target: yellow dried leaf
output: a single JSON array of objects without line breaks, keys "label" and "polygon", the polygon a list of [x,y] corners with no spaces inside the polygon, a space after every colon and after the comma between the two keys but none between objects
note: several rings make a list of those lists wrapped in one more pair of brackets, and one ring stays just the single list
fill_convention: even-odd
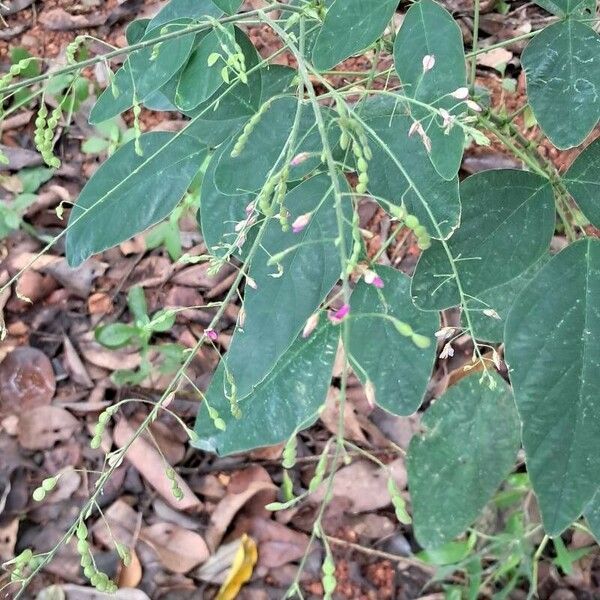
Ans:
[{"label": "yellow dried leaf", "polygon": [[241,538],[241,542],[228,575],[221,588],[215,600],[234,600],[237,596],[242,586],[251,578],[254,567],[257,561],[258,555],[256,542],[245,533]]}]

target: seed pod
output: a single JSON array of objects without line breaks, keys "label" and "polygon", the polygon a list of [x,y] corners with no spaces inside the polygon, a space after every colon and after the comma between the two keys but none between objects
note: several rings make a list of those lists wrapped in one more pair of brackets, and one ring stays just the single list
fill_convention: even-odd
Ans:
[{"label": "seed pod", "polygon": [[40,502],[44,500],[46,495],[46,491],[41,487],[37,487],[34,491],[32,495],[33,500],[37,502]]},{"label": "seed pod", "polygon": [[413,215],[410,215],[410,214],[405,217],[404,222],[405,220],[405,224],[409,229],[413,230],[420,225],[418,218]]},{"label": "seed pod", "polygon": [[282,466],[286,469],[292,469],[296,462],[297,452],[297,437],[295,433],[288,441],[285,446],[283,452],[283,459]]}]

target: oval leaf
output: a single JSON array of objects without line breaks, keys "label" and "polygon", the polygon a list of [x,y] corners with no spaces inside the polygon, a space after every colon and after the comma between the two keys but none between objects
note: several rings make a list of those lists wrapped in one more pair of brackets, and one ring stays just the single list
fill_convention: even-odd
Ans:
[{"label": "oval leaf", "polygon": [[[348,356],[355,372],[365,385],[369,380],[375,388],[375,400],[378,405],[395,414],[402,415],[412,414],[421,404],[430,376],[435,357],[435,332],[439,324],[437,315],[415,309],[410,296],[410,279],[402,273],[389,267],[377,266],[376,271],[384,283],[384,289],[379,289],[360,280],[351,296],[352,314],[347,350]],[[419,349],[409,337],[402,336],[385,314],[410,325],[415,332],[432,339],[428,349]],[[385,348],[386,360],[382,360],[382,352]]]},{"label": "oval leaf", "polygon": [[600,227],[600,140],[596,140],[589,145],[577,158],[566,173],[563,179],[569,191],[584,214],[596,227]]},{"label": "oval leaf", "polygon": [[140,140],[143,156],[136,154],[133,140],[123,146],[100,167],[84,188],[71,212],[66,239],[66,253],[70,266],[77,266],[92,255],[114,246],[130,238],[166,217],[182,198],[202,163],[207,152],[206,147],[198,142],[196,138],[188,134],[189,128],[178,133],[150,133],[142,135]]},{"label": "oval leaf", "polygon": [[496,386],[494,390],[480,384],[478,375],[470,375],[449,389],[425,414],[421,423],[426,432],[411,439],[407,457],[407,466],[416,538],[422,546],[435,548],[444,544],[464,531],[476,518],[513,467],[519,446],[519,421],[511,391],[499,376],[495,376]]},{"label": "oval leaf", "polygon": [[545,265],[518,297],[509,314],[505,330],[506,354],[517,405],[523,424],[523,442],[526,454],[528,471],[539,503],[546,532],[552,536],[558,535],[580,515],[597,490],[600,467],[600,405],[597,400],[600,372],[600,240],[584,239],[569,246]]},{"label": "oval leaf", "polygon": [[312,56],[313,65],[320,71],[328,70],[350,56],[363,50],[378,39],[383,33],[387,25],[390,21],[398,4],[398,0],[336,0],[327,11],[325,19],[314,46]]},{"label": "oval leaf", "polygon": [[[272,220],[262,240],[261,247],[251,265],[249,275],[256,283],[256,290],[246,286],[244,299],[245,317],[243,328],[237,327],[225,360],[237,387],[239,399],[245,397],[273,368],[275,364],[296,338],[310,316],[324,299],[340,275],[340,256],[335,241],[339,235],[330,178],[325,175],[319,175],[304,182],[286,195],[285,203],[292,223],[298,216],[313,212],[312,217],[304,230],[296,234],[290,231],[283,232],[278,220]],[[292,248],[281,261],[282,272],[267,263],[270,257]],[[347,185],[342,185],[342,189],[348,191]],[[351,239],[346,231],[346,240]],[[349,223],[351,218],[346,214]]]},{"label": "oval leaf", "polygon": [[[475,311],[483,311],[486,307],[479,295],[514,278],[539,259],[548,249],[555,225],[554,199],[550,183],[545,178],[525,171],[509,170],[491,170],[472,175],[461,183],[461,199],[463,210],[461,226],[447,243],[469,308]],[[424,310],[439,310],[460,304],[461,300],[452,264],[442,243],[434,241],[430,249],[422,254],[413,279],[412,290],[413,298],[418,307]]]},{"label": "oval leaf", "polygon": [[527,89],[529,102],[536,118],[544,132],[557,148],[566,149],[581,144],[600,119],[600,69],[597,64],[600,56],[600,37],[588,26],[572,19],[568,19],[547,27],[528,44],[522,56],[522,61],[527,77]]},{"label": "oval leaf", "polygon": [[[462,35],[460,29],[448,11],[432,0],[421,0],[411,6],[407,12],[394,45],[394,60],[395,68],[403,84],[407,95],[427,104],[434,104],[436,108],[442,108],[455,116],[459,111],[460,104],[450,94],[459,88],[466,86],[466,65]],[[415,105],[409,105],[415,119],[421,122],[424,129],[431,140],[431,149],[430,158],[439,174],[446,179],[451,180],[457,175],[462,159],[465,136],[461,127],[454,126],[446,133],[441,117],[432,117],[431,112]],[[436,62],[431,70],[424,72],[422,59],[426,56],[433,56]]]},{"label": "oval leaf", "polygon": [[324,404],[331,377],[334,359],[338,348],[339,329],[325,323],[316,329],[308,339],[299,338],[280,358],[269,375],[246,400],[240,402],[241,418],[237,419],[232,416],[229,401],[222,392],[225,385],[222,364],[217,370],[206,394],[206,400],[225,422],[226,430],[217,429],[208,414],[205,403],[201,404],[194,429],[200,438],[197,447],[223,455],[246,451],[260,447],[277,444],[289,438],[295,431],[311,425],[316,419],[319,408]]}]

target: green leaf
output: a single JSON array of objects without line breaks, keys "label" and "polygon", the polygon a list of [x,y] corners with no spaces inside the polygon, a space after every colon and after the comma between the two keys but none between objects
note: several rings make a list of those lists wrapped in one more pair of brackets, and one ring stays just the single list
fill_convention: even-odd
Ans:
[{"label": "green leaf", "polygon": [[213,0],[171,0],[150,22],[148,26],[148,31],[159,28],[168,23],[182,19],[200,20],[204,17],[218,18],[223,15],[223,10]]},{"label": "green leaf", "polygon": [[95,338],[97,342],[109,349],[116,349],[121,348],[129,344],[138,334],[138,329],[133,326],[120,323],[114,323],[99,327],[95,331]]},{"label": "green leaf", "polygon": [[214,174],[221,155],[227,146],[222,146],[211,159],[202,182],[200,208],[198,212],[198,218],[201,226],[203,238],[209,252],[214,256],[223,257],[228,253],[228,246],[238,240],[238,234],[235,230],[236,224],[245,219],[246,215],[245,209],[254,199],[254,194],[249,194],[238,196],[229,196],[222,193],[218,190],[214,182]]},{"label": "green leaf", "polygon": [[136,154],[133,140],[123,146],[102,165],[83,189],[76,204],[71,212],[66,240],[67,259],[71,266],[77,266],[93,254],[105,250],[130,238],[166,217],[182,198],[206,155],[207,149],[191,135],[190,126],[178,134],[168,133],[145,133],[140,140],[143,156]]},{"label": "green leaf", "polygon": [[[555,227],[555,210],[552,189],[548,180],[530,172],[513,170],[492,170],[475,174],[462,182],[460,187],[463,210],[461,226],[447,243],[465,296],[471,309],[479,311],[486,308],[478,296],[483,293],[513,279],[538,260],[548,249]],[[459,290],[448,255],[441,242],[433,242],[432,246],[420,258],[413,280],[412,289],[413,299],[418,307],[424,310],[438,310],[461,304]]]},{"label": "green leaf", "polygon": [[441,566],[459,563],[466,559],[473,549],[477,538],[474,533],[466,540],[450,542],[439,548],[422,551],[415,555],[418,559],[426,563]]},{"label": "green leaf", "polygon": [[[433,0],[421,0],[411,6],[407,12],[394,45],[394,58],[395,68],[404,86],[405,94],[427,104],[434,104],[436,108],[446,109],[452,116],[460,113],[460,103],[450,95],[459,88],[466,86],[466,64],[462,34],[456,22],[448,12]],[[430,158],[436,169],[445,179],[452,180],[457,174],[461,165],[465,138],[463,128],[454,125],[447,134],[444,130],[442,117],[433,117],[431,112],[421,107],[408,104],[415,119],[421,121],[423,127],[431,139],[432,147]],[[424,73],[422,61],[426,55],[433,56],[435,60],[434,68]]]},{"label": "green leaf", "polygon": [[[384,282],[385,288],[379,289],[361,280],[354,289],[351,299],[351,321],[347,352],[354,371],[363,383],[371,382],[375,389],[375,399],[378,405],[395,414],[404,415],[412,414],[420,406],[430,378],[436,351],[434,334],[439,325],[438,315],[421,311],[415,308],[410,298],[410,279],[402,273],[389,267],[377,266],[376,272]],[[390,320],[376,315],[389,315],[389,316],[409,324],[415,332],[430,338],[432,342],[428,349],[419,349],[409,337],[402,336]],[[382,351],[386,352],[386,360],[382,361]]]},{"label": "green leaf", "polygon": [[[90,123],[96,124],[116,116],[133,106],[134,94],[141,102],[168,82],[189,57],[194,41],[194,34],[188,34],[161,43],[156,57],[152,59],[153,47],[143,48],[132,53],[124,65],[114,76],[114,85],[109,85],[98,99],[90,114]],[[160,27],[152,30],[148,27],[148,32],[143,35],[142,41],[153,39],[161,35]],[[181,23],[170,26],[170,31],[174,31],[176,27],[185,28],[188,24]]]},{"label": "green leaf", "polygon": [[[298,108],[298,99],[290,97],[282,97],[272,101],[251,133],[243,150],[238,156],[232,157],[231,152],[239,137],[235,136],[230,140],[222,154],[214,174],[214,180],[217,188],[225,194],[236,195],[259,190],[265,183],[268,175],[277,163],[279,169],[283,168],[287,143],[292,131]],[[297,137],[294,147],[293,156],[306,151],[318,154],[298,166],[290,168],[290,180],[300,179],[320,164],[320,156],[322,145],[311,104],[302,102],[300,106],[301,114]]]},{"label": "green leaf", "polygon": [[148,309],[144,289],[140,286],[134,286],[129,289],[127,296],[127,303],[130,312],[136,321],[143,323],[148,321]]},{"label": "green leaf", "polygon": [[481,310],[472,310],[470,316],[477,340],[493,343],[501,343],[504,338],[504,329],[507,316],[518,294],[524,289],[543,266],[547,263],[550,258],[549,254],[544,254],[541,259],[533,264],[517,277],[507,282],[486,290],[478,295],[481,303],[479,308],[483,307],[488,310],[493,310],[495,315],[487,315]]},{"label": "green leaf", "polygon": [[[220,62],[210,68],[208,64],[209,57],[213,54],[219,55],[222,51],[221,44],[227,44],[228,40],[219,31],[215,30],[203,36],[197,47],[193,52],[190,58],[178,76],[178,80],[176,92],[176,106],[185,112],[192,110],[205,101],[220,88],[223,82],[220,75],[220,68],[224,64]],[[230,26],[232,37],[234,32],[233,27]],[[232,48],[232,52],[236,51]]]},{"label": "green leaf", "polygon": [[547,27],[528,44],[522,56],[522,61],[527,77],[527,89],[529,102],[537,120],[544,132],[556,147],[565,149],[580,145],[596,125],[600,117],[600,69],[598,65],[600,54],[600,37],[588,26],[572,19],[568,19]]},{"label": "green leaf", "polygon": [[518,297],[509,314],[505,329],[506,356],[518,409],[523,423],[523,441],[530,478],[539,503],[545,530],[551,536],[557,536],[578,517],[589,503],[598,488],[598,473],[600,469],[600,406],[597,399],[600,382],[600,254],[600,240],[584,239],[570,245],[546,264]]},{"label": "green leaf", "polygon": [[265,380],[256,387],[251,396],[240,402],[241,418],[237,420],[232,416],[229,401],[223,393],[224,387],[223,364],[217,369],[206,395],[206,400],[226,423],[225,431],[217,429],[207,412],[205,403],[201,404],[196,422],[195,429],[201,440],[196,447],[223,455],[246,451],[259,447],[280,443],[302,428],[310,426],[316,419],[319,407],[324,404],[330,381],[339,338],[339,329],[324,322],[308,339],[299,338],[279,359]]},{"label": "green leaf", "polygon": [[323,71],[330,69],[348,57],[365,49],[380,37],[391,19],[398,4],[398,0],[335,0],[328,10],[322,27],[317,38],[313,49],[312,60],[316,69]]},{"label": "green leaf", "polygon": [[597,542],[600,543],[600,491],[594,495],[591,501],[586,507],[583,513],[591,532]]},{"label": "green leaf", "polygon": [[600,140],[596,140],[586,147],[584,151],[580,153],[563,178],[564,183],[584,214],[596,227],[600,227]]},{"label": "green leaf", "polygon": [[18,173],[18,177],[22,184],[22,193],[34,193],[38,191],[39,187],[51,179],[54,173],[53,169],[42,167],[32,167],[34,168],[24,169]]},{"label": "green leaf", "polygon": [[98,154],[105,151],[110,147],[111,143],[110,141],[99,137],[90,137],[82,143],[81,149],[83,153],[88,154]]},{"label": "green leaf", "polygon": [[399,207],[404,203],[409,213],[416,215],[433,238],[449,237],[458,225],[460,217],[460,203],[457,178],[447,182],[440,176],[432,165],[426,150],[418,136],[409,137],[409,131],[414,121],[403,112],[402,108],[394,100],[386,99],[382,101],[371,101],[364,105],[364,118],[367,123],[373,157],[369,164],[369,191],[384,208],[388,208],[386,202],[381,202],[380,197]]},{"label": "green leaf", "polygon": [[549,12],[561,16],[569,15],[582,10],[592,10],[595,8],[596,0],[536,0],[536,4],[537,4]]},{"label": "green leaf", "polygon": [[[264,234],[261,246],[250,267],[249,275],[256,283],[257,289],[246,287],[244,298],[245,318],[243,328],[238,327],[233,336],[225,361],[237,387],[240,399],[251,393],[254,387],[267,376],[275,364],[296,338],[310,316],[324,299],[340,275],[339,249],[335,245],[338,229],[331,181],[327,175],[319,175],[305,181],[287,194],[285,201],[292,223],[298,216],[315,211],[305,230],[297,234],[290,231],[283,232],[278,220],[272,220]],[[285,251],[292,248],[281,261],[282,275],[276,267],[267,264],[271,256]],[[339,182],[347,193],[348,188],[344,181]],[[351,218],[347,210],[346,217],[350,223]],[[351,239],[346,231],[346,240]]]},{"label": "green leaf", "polygon": [[420,544],[428,548],[436,548],[448,542],[471,525],[513,467],[519,446],[519,421],[512,393],[500,376],[495,376],[496,388],[492,390],[480,383],[480,376],[474,373],[452,387],[426,411],[421,424],[426,431],[411,440],[407,455],[407,466],[410,492],[412,500],[415,535]]},{"label": "green leaf", "polygon": [[235,14],[238,10],[241,5],[243,0],[213,0],[214,4],[218,7],[224,12],[231,15]]}]

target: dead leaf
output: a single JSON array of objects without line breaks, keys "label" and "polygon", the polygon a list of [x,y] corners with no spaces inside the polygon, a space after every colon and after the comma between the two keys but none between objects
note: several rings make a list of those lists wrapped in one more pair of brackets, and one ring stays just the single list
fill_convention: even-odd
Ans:
[{"label": "dead leaf", "polygon": [[54,406],[42,406],[23,413],[19,420],[18,433],[19,444],[24,448],[31,450],[39,450],[51,448],[55,443],[70,439],[76,431],[80,429],[80,422],[65,409]]},{"label": "dead leaf", "polygon": [[251,520],[248,532],[258,545],[259,566],[265,568],[277,568],[300,559],[305,553],[309,543],[309,539],[307,535],[293,530],[273,520],[256,517]]},{"label": "dead leaf", "polygon": [[477,58],[478,65],[484,66],[495,69],[503,73],[505,67],[513,57],[513,53],[503,48],[497,48],[481,54]]},{"label": "dead leaf", "polygon": [[50,361],[46,355],[38,349],[30,347],[19,347],[9,354],[0,364],[0,408],[9,412],[25,412],[38,407],[48,405],[54,396],[56,385],[55,375]]},{"label": "dead leaf", "polygon": [[68,336],[63,335],[64,365],[65,369],[73,381],[84,387],[89,388],[93,387],[93,383],[87,371],[76,350]]},{"label": "dead leaf", "polygon": [[[359,513],[376,510],[389,505],[391,501],[387,488],[387,483],[390,472],[400,490],[406,489],[407,473],[402,459],[398,459],[385,468],[381,468],[369,461],[359,460],[341,469],[336,473],[333,486],[333,497],[339,496],[350,500],[352,505],[348,512]],[[327,483],[325,481],[310,498],[313,503],[321,503],[324,497]]]},{"label": "dead leaf", "polygon": [[107,294],[102,292],[98,292],[91,295],[88,299],[88,310],[91,315],[97,315],[110,314],[113,309],[113,302],[111,297]]},{"label": "dead leaf", "polygon": [[19,527],[19,519],[15,518],[8,523],[0,527],[0,561],[8,561],[14,557],[14,552],[17,540],[17,536]]},{"label": "dead leaf", "polygon": [[141,564],[136,552],[129,549],[131,560],[129,564],[121,567],[118,579],[118,584],[119,588],[136,588],[141,581],[143,572]]},{"label": "dead leaf", "polygon": [[113,594],[108,594],[97,591],[94,588],[70,584],[62,585],[62,589],[66,594],[66,600],[151,600],[143,591],[135,589],[125,588],[120,589]]},{"label": "dead leaf", "polygon": [[137,542],[136,532],[141,521],[141,516],[128,504],[123,499],[117,499],[109,508],[104,511],[104,518],[97,521],[92,528],[92,532],[97,542],[107,548],[112,548],[114,544],[113,538],[128,548],[133,548]]},{"label": "dead leaf", "polygon": [[250,501],[255,499],[259,507],[274,501],[278,489],[272,482],[265,469],[261,467],[255,466],[233,474],[228,486],[227,494],[219,503],[211,516],[206,535],[206,540],[209,547],[214,553],[233,519],[239,510]]},{"label": "dead leaf", "polygon": [[[126,455],[127,460],[134,466],[143,478],[147,480],[168,503],[175,508],[180,510],[199,509],[203,504],[180,476],[175,473],[175,478],[183,494],[182,500],[178,500],[173,496],[171,488],[172,484],[165,474],[166,468],[163,459],[155,448],[143,439],[138,438],[130,447]],[[113,432],[115,445],[122,447],[129,443],[135,432],[125,419],[120,419]]]},{"label": "dead leaf", "polygon": [[106,349],[95,341],[93,332],[87,332],[78,339],[79,348],[83,356],[86,360],[94,365],[113,371],[120,369],[136,369],[141,363],[141,357],[139,352],[125,349],[113,350]]},{"label": "dead leaf", "polygon": [[[346,438],[359,444],[368,446],[369,442],[364,435],[354,406],[351,401],[347,398],[344,404],[344,434]],[[320,419],[330,432],[335,435],[337,433],[339,424],[339,404],[338,400],[340,391],[337,387],[330,387],[328,393],[324,409],[320,414]]]},{"label": "dead leaf", "polygon": [[199,534],[170,523],[157,523],[141,530],[140,538],[147,543],[154,549],[163,565],[168,569],[176,573],[186,573],[206,560],[210,554],[207,546],[204,540]]},{"label": "dead leaf", "polygon": [[225,581],[216,596],[215,600],[234,600],[237,596],[241,588],[252,576],[253,570],[257,560],[257,549],[255,541],[250,537],[245,534],[241,537],[239,547],[235,555],[231,569]]}]

